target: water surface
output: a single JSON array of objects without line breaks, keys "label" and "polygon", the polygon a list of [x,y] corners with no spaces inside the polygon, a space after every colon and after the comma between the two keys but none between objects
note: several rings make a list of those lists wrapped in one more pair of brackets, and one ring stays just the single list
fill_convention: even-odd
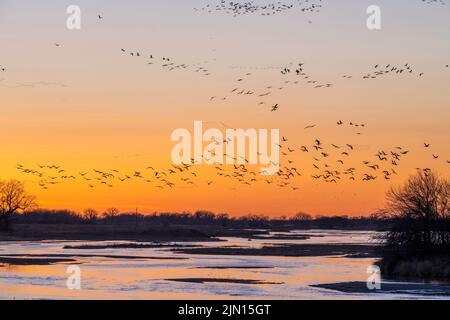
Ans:
[{"label": "water surface", "polygon": [[[417,292],[379,293],[350,294],[310,286],[319,284],[355,281],[368,281],[367,267],[376,261],[372,258],[350,258],[339,256],[314,257],[228,256],[182,254],[171,252],[169,248],[107,249],[84,250],[80,249],[63,249],[65,245],[100,244],[122,243],[118,241],[90,242],[82,241],[23,241],[19,242],[0,242],[0,254],[32,254],[36,255],[67,254],[94,255],[87,257],[75,257],[81,270],[81,290],[69,290],[66,285],[68,264],[61,264],[34,266],[0,266],[0,299],[212,299],[416,299],[420,298],[433,299],[441,299],[446,297]],[[311,238],[304,240],[287,240],[259,239],[250,241],[242,238],[223,238],[221,242],[181,243],[196,246],[228,246],[251,247],[284,243],[333,243],[374,244],[377,233],[362,231],[310,230],[276,234],[310,234]],[[169,280],[187,278],[230,279],[255,280],[266,282],[261,284],[251,284],[215,282],[194,283]],[[153,259],[137,259],[101,257],[105,255],[153,257]]]}]

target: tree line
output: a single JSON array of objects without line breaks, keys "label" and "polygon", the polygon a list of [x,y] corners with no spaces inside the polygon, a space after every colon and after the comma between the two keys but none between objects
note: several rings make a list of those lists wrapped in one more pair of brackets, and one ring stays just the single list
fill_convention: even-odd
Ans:
[{"label": "tree line", "polygon": [[386,230],[392,221],[375,217],[324,216],[313,216],[302,212],[291,217],[270,218],[263,215],[250,215],[233,217],[226,213],[216,214],[212,212],[200,210],[195,212],[169,212],[151,213],[145,214],[133,212],[121,212],[116,208],[112,207],[102,212],[89,208],[80,213],[68,210],[59,210],[37,209],[23,213],[14,215],[13,220],[15,224],[83,224],[106,225],[148,225],[163,226],[186,225],[204,225],[235,228],[273,228],[332,229]]},{"label": "tree line", "polygon": [[419,170],[416,175],[410,177],[403,186],[391,188],[386,195],[386,203],[385,207],[369,217],[331,216],[314,216],[301,212],[291,217],[271,218],[267,216],[254,214],[238,217],[233,217],[225,213],[216,214],[209,211],[201,210],[194,212],[165,212],[144,214],[136,212],[120,212],[118,208],[111,207],[100,213],[96,209],[89,208],[80,213],[68,210],[50,210],[37,208],[35,198],[26,191],[23,183],[15,180],[5,181],[0,180],[0,230],[8,229],[11,223],[24,224],[88,224],[145,225],[167,226],[174,225],[209,225],[238,228],[250,228],[327,229],[377,230],[389,231],[384,234],[383,239],[387,249],[416,251],[421,250],[425,252],[436,250],[444,251],[450,249],[450,181],[429,170]]}]

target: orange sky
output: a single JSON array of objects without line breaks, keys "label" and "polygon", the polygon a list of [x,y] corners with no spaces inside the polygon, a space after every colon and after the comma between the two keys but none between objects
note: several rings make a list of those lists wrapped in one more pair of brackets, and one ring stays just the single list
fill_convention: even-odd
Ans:
[{"label": "orange sky", "polygon": [[[79,1],[84,17],[81,31],[68,31],[65,26],[65,4],[43,1],[38,4],[28,1],[0,1],[0,64],[8,69],[0,75],[0,133],[3,151],[0,160],[0,178],[15,178],[25,181],[29,190],[36,195],[42,207],[81,210],[89,206],[101,210],[114,206],[126,211],[139,208],[140,212],[209,210],[237,215],[251,213],[282,215],[305,211],[315,214],[369,214],[382,205],[386,188],[401,183],[418,167],[431,167],[446,176],[449,172],[450,118],[449,67],[450,45],[448,41],[450,28],[449,9],[408,2],[408,6],[384,4],[384,28],[376,33],[365,28],[365,0],[347,8],[331,3],[312,16],[292,12],[271,17],[244,16],[235,19],[229,16],[193,13],[192,4],[180,3],[175,7],[161,1],[132,3]],[[16,163],[36,169],[38,164],[58,164],[72,174],[91,172],[93,168],[108,171],[115,169],[126,175],[141,169],[149,178],[152,174],[144,170],[148,165],[164,171],[171,167],[171,132],[178,128],[192,129],[194,120],[201,120],[210,126],[225,129],[219,122],[235,128],[277,128],[289,141],[285,144],[298,149],[288,157],[303,175],[292,182],[299,190],[275,187],[262,181],[247,186],[216,176],[216,172],[207,166],[198,166],[195,187],[178,183],[175,188],[160,189],[139,179],[123,182],[115,181],[113,188],[101,186],[90,188],[80,179],[41,189],[38,177],[16,171]],[[332,184],[312,179],[314,173],[312,155],[298,151],[301,145],[311,146],[319,137],[332,155],[326,162],[335,169],[339,158],[330,145],[351,143],[356,148],[342,168],[355,167],[359,180]],[[361,164],[363,160],[373,160],[379,150],[392,151],[397,145],[410,150],[397,169],[398,175],[386,182],[378,172],[379,179],[369,183],[361,181],[362,174],[370,171]],[[148,65],[147,60],[122,54],[120,48],[172,59],[176,62],[205,67],[211,72],[208,77],[189,70],[166,71],[157,65]],[[379,79],[363,80],[362,76],[374,69],[374,65],[402,65],[406,63],[414,67],[414,75],[389,76]],[[298,85],[292,85],[296,75],[281,76],[280,68],[301,63],[310,77],[322,83],[333,83],[331,88],[315,89],[303,79]],[[267,86],[282,87],[267,98],[267,105],[259,106],[257,97],[234,96],[229,92],[237,86],[262,93]],[[336,125],[337,120],[367,124],[363,130]],[[270,113],[270,104],[280,104],[280,111]],[[240,83],[236,81],[247,73],[253,73]],[[95,17],[100,12],[105,16],[100,23]],[[303,130],[308,124],[316,124],[315,128]],[[432,143],[428,150],[423,147],[424,142]],[[211,96],[228,98],[210,101]],[[345,74],[353,75],[352,79],[341,78]],[[288,159],[282,156],[282,167]]]}]

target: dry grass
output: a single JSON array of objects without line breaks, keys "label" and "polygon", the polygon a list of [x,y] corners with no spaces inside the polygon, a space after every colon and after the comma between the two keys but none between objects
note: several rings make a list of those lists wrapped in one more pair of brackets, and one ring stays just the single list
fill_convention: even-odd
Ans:
[{"label": "dry grass", "polygon": [[441,280],[446,281],[450,280],[450,257],[444,257],[437,256],[433,257],[409,258],[385,258],[380,261],[383,276],[386,276],[392,278],[400,278],[422,280]]}]

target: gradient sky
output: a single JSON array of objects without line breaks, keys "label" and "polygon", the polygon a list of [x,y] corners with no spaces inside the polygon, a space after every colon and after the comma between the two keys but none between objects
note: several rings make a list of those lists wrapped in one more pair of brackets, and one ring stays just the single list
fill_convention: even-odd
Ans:
[{"label": "gradient sky", "polygon": [[[448,177],[450,154],[450,69],[444,66],[450,63],[450,4],[426,4],[419,0],[376,1],[382,11],[382,31],[369,31],[366,27],[366,8],[375,1],[325,1],[320,13],[308,14],[292,10],[273,16],[248,15],[235,18],[229,15],[195,12],[193,8],[218,1],[135,1],[46,1],[0,0],[0,65],[8,69],[0,74],[0,135],[2,143],[0,162],[0,179],[16,178],[25,181],[29,190],[36,195],[42,207],[81,210],[89,206],[102,210],[113,205],[125,211],[137,208],[143,212],[205,209],[237,215],[251,213],[282,215],[305,211],[315,214],[369,214],[382,205],[385,191],[392,185],[398,185],[418,167],[429,167]],[[370,158],[379,150],[401,146],[411,151],[398,169],[399,176],[389,181],[361,182],[343,182],[337,185],[311,180],[310,175],[314,173],[310,159],[298,151],[293,157],[304,176],[296,181],[299,191],[285,190],[261,183],[247,187],[217,179],[215,184],[207,186],[206,181],[216,179],[210,167],[199,167],[200,176],[198,186],[161,190],[134,180],[111,188],[88,188],[85,183],[67,182],[43,191],[38,185],[36,177],[22,174],[15,169],[17,162],[32,168],[38,164],[55,163],[74,173],[94,168],[129,172],[149,166],[165,169],[170,167],[171,133],[176,128],[192,128],[194,120],[201,120],[221,129],[219,121],[236,128],[278,128],[292,146],[309,145],[318,137],[328,144],[354,143],[356,151],[349,164],[360,168],[362,160]],[[259,106],[254,98],[234,97],[224,101],[209,102],[210,96],[225,96],[237,85],[236,80],[248,72],[253,73],[245,82],[251,88],[281,85],[286,79],[279,75],[281,67],[304,62],[305,70],[313,77],[325,83],[333,83],[333,87],[319,90],[305,84],[284,89],[270,97],[269,101],[281,105],[278,113]],[[167,71],[120,53],[121,48],[159,57],[166,56],[179,63],[196,64],[207,67],[212,75],[206,77],[190,71]],[[425,76],[395,76],[371,80],[361,80],[362,75],[373,70],[374,65],[401,65],[408,63]],[[78,32],[66,29],[66,7],[72,4],[80,5],[82,12],[82,28]],[[337,120],[365,123],[367,127],[359,137],[354,129],[336,127]],[[316,128],[309,130],[302,129],[309,124],[317,124]],[[423,148],[424,141],[432,144],[430,151]],[[353,79],[342,79],[344,74],[353,75]],[[440,154],[439,160],[433,159],[432,154]],[[99,13],[105,18],[100,21],[96,18]]]}]

